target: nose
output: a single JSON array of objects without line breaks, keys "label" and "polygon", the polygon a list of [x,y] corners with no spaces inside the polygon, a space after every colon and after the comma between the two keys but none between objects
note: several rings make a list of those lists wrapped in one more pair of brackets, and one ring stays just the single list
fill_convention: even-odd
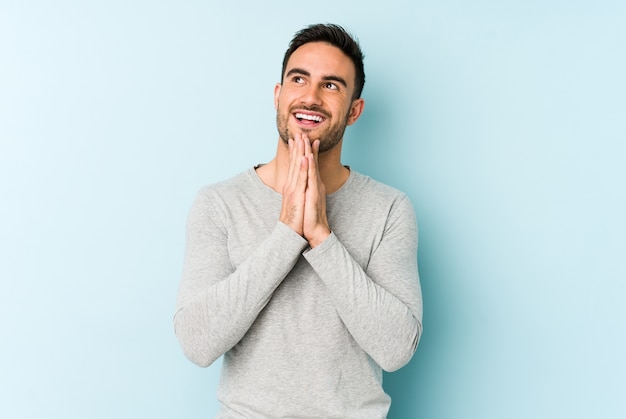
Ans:
[{"label": "nose", "polygon": [[307,86],[305,90],[300,98],[302,104],[309,105],[321,105],[322,101],[321,92],[319,86],[312,84]]}]

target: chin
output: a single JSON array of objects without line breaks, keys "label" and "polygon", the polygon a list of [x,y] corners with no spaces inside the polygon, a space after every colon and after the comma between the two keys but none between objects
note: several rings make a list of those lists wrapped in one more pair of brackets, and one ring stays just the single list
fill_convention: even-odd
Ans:
[{"label": "chin", "polygon": [[316,139],[321,139],[321,136],[318,132],[317,134],[315,129],[308,129],[298,128],[293,132],[296,132],[302,134],[306,134],[311,141],[318,140]]}]

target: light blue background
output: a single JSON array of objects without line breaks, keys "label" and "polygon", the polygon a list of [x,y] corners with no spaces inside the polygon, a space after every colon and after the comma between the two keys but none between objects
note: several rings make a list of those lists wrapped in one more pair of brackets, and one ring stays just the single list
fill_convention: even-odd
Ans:
[{"label": "light blue background", "polygon": [[420,267],[425,303],[425,332],[416,356],[406,368],[385,376],[385,386],[395,400],[389,417],[439,419],[566,418],[622,418],[626,416],[626,309],[623,302],[626,291],[626,168],[626,8],[621,1],[319,1],[315,2],[91,1],[0,1],[0,418],[208,418],[215,414],[219,363],[203,370],[187,362],[177,345],[171,322],[183,255],[185,218],[197,189],[273,158],[276,142],[272,90],[279,77],[282,55],[292,34],[308,23],[332,21],[345,25],[359,37],[366,55],[365,114],[347,134],[343,163],[407,192],[414,202],[420,225]]}]

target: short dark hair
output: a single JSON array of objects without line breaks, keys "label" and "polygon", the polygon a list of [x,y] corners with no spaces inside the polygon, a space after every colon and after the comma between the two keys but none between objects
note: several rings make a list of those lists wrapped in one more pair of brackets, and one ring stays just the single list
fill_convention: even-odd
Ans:
[{"label": "short dark hair", "polygon": [[363,61],[364,56],[356,39],[352,36],[341,26],[334,24],[313,24],[297,32],[292,39],[284,56],[281,75],[281,83],[283,79],[289,59],[296,49],[305,44],[312,42],[326,42],[338,48],[351,59],[355,68],[355,88],[352,100],[361,98],[362,91],[365,83],[365,77]]}]

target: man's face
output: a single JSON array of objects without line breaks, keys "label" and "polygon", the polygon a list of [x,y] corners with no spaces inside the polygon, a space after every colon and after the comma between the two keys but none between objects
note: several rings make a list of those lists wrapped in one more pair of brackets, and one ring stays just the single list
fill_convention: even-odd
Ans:
[{"label": "man's face", "polygon": [[359,116],[363,107],[362,99],[352,100],[355,85],[355,69],[351,59],[338,48],[323,42],[306,43],[295,50],[288,61],[282,83],[275,86],[275,105],[277,112],[277,126],[281,138],[285,143],[297,133],[306,133],[311,140],[320,139],[320,152],[328,151],[341,142],[346,126],[354,123]]}]

